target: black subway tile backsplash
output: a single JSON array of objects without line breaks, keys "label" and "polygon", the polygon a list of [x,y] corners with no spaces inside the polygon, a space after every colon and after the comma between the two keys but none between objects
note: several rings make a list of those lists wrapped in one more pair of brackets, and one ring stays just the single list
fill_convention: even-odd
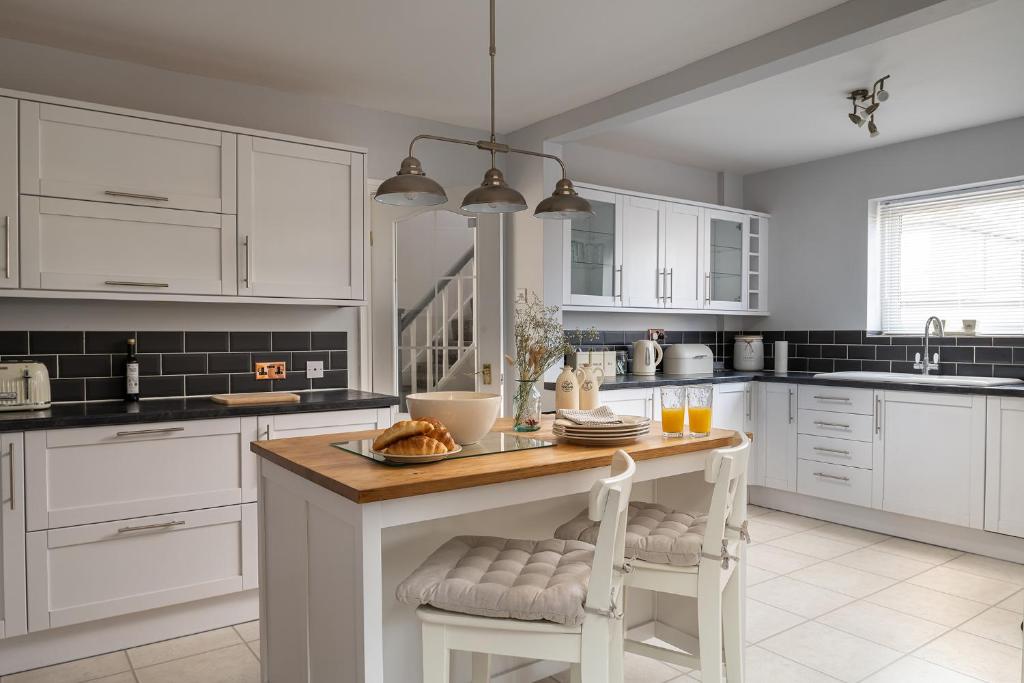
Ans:
[{"label": "black subway tile backsplash", "polygon": [[58,364],[58,375],[63,378],[80,377],[111,377],[111,355],[93,354],[72,355],[66,354],[59,356]]},{"label": "black subway tile backsplash", "polygon": [[230,375],[226,374],[206,374],[204,375],[187,375],[185,378],[185,393],[190,396],[229,393],[230,389]]},{"label": "black subway tile backsplash", "polygon": [[145,376],[140,378],[140,395],[143,397],[175,397],[184,395],[184,376]]},{"label": "black subway tile backsplash", "polygon": [[137,344],[139,353],[179,353],[184,351],[184,332],[180,331],[144,331],[138,333]]},{"label": "black subway tile backsplash", "polygon": [[197,331],[195,332],[185,332],[185,352],[227,352],[229,349],[229,332],[215,332]]},{"label": "black subway tile backsplash", "polygon": [[998,347],[994,346],[990,347],[983,346],[975,347],[975,363],[1008,363],[1012,362],[1012,348],[1008,347]]},{"label": "black subway tile backsplash", "polygon": [[863,340],[863,336],[864,332],[861,330],[837,330],[835,333],[835,343],[840,344],[861,344]]},{"label": "black subway tile backsplash", "polygon": [[310,349],[310,332],[272,332],[272,350],[277,351],[305,351]]},{"label": "black subway tile backsplash", "polygon": [[135,335],[130,331],[87,331],[85,334],[85,353],[90,354],[124,354],[127,350],[127,340]]},{"label": "black subway tile backsplash", "polygon": [[331,370],[325,372],[324,377],[312,379],[312,389],[345,388],[348,384],[348,374],[347,370]]},{"label": "black subway tile backsplash", "polygon": [[179,354],[166,354],[162,360],[162,374],[166,375],[189,374],[205,374],[207,371],[207,355],[200,353],[183,353]]},{"label": "black subway tile backsplash", "polygon": [[311,333],[311,343],[310,348],[313,350],[348,350],[347,332],[317,332],[315,331]]},{"label": "black subway tile backsplash", "polygon": [[0,356],[9,355],[25,355],[29,353],[28,338],[28,332],[22,331],[0,331]]},{"label": "black subway tile backsplash", "polygon": [[33,355],[48,354],[80,354],[84,352],[84,332],[52,331],[31,331],[29,335],[29,353]]},{"label": "black subway tile backsplash", "polygon": [[122,399],[125,394],[126,382],[124,377],[93,377],[85,380],[85,399],[90,401]]},{"label": "black subway tile backsplash", "polygon": [[271,332],[230,332],[230,351],[271,351]]},{"label": "black subway tile backsplash", "polygon": [[814,344],[831,344],[835,343],[835,332],[830,330],[813,330],[809,332],[809,343]]},{"label": "black subway tile backsplash", "polygon": [[51,379],[51,400],[56,402],[73,401],[82,401],[86,399],[85,388],[85,380],[80,378],[73,379]]},{"label": "black subway tile backsplash", "polygon": [[208,371],[211,373],[234,373],[251,371],[252,367],[250,364],[250,353],[242,353],[232,352],[230,353],[211,353],[208,357]]}]

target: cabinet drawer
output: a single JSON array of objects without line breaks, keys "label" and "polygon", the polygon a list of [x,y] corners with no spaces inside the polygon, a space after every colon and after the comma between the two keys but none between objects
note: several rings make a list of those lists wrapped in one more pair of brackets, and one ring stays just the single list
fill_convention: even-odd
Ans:
[{"label": "cabinet drawer", "polygon": [[255,485],[255,462],[247,446],[255,434],[255,418],[229,418],[216,420],[96,427],[27,433],[26,504],[28,529],[32,531],[234,504],[249,500]]},{"label": "cabinet drawer", "polygon": [[223,213],[236,213],[236,135],[229,133],[75,108],[23,101],[21,105],[21,193],[26,194]]},{"label": "cabinet drawer", "polygon": [[29,533],[27,543],[29,631],[36,631],[176,604],[256,587],[257,568],[255,503]]},{"label": "cabinet drawer", "polygon": [[366,409],[362,410],[338,411],[311,413],[296,413],[266,416],[260,418],[260,439],[284,438],[379,429],[391,426],[382,422],[390,422],[390,409],[385,410],[388,419],[384,420],[377,409]]},{"label": "cabinet drawer", "polygon": [[82,291],[143,292],[157,294],[235,294],[235,220],[233,216],[155,208],[22,196],[21,255],[22,287]]},{"label": "cabinet drawer", "polygon": [[804,434],[870,442],[873,437],[874,420],[872,415],[838,413],[822,411],[800,409],[798,413],[798,430],[800,434]]},{"label": "cabinet drawer", "polygon": [[867,469],[871,469],[873,465],[872,453],[873,449],[872,443],[836,438],[801,434],[798,438],[798,454],[801,459],[811,460]]},{"label": "cabinet drawer", "polygon": [[803,494],[870,508],[872,489],[872,471],[858,468],[804,460],[799,460],[798,467],[797,493]]},{"label": "cabinet drawer", "polygon": [[873,414],[874,410],[873,391],[869,389],[860,389],[844,387],[826,386],[800,385],[799,390],[799,408],[804,409],[861,414]]}]

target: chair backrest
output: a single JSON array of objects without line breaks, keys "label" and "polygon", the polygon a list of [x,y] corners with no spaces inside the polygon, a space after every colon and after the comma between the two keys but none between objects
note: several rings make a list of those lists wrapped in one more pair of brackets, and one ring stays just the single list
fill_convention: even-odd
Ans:
[{"label": "chair backrest", "polygon": [[738,528],[744,520],[738,519],[737,508],[745,508],[746,499],[747,471],[750,447],[750,441],[744,432],[740,432],[740,443],[734,446],[712,450],[707,456],[705,463],[705,481],[714,485],[703,543],[703,552],[712,555],[721,553],[727,525]]},{"label": "chair backrest", "polygon": [[636,469],[635,461],[621,448],[613,455],[610,476],[596,481],[592,487],[589,498],[589,516],[592,521],[600,522],[593,565],[586,603],[588,609],[606,611],[614,609],[612,589],[616,585],[614,576],[617,569],[623,562],[626,525],[632,482]]}]

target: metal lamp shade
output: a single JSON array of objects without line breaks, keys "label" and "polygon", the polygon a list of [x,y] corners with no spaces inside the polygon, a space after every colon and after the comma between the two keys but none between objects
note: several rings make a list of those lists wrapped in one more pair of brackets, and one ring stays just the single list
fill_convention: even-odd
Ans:
[{"label": "metal lamp shade", "polygon": [[588,201],[577,194],[570,179],[564,178],[556,182],[556,187],[553,194],[539,203],[534,212],[534,216],[541,219],[562,220],[572,220],[594,215],[593,209]]},{"label": "metal lamp shade", "polygon": [[424,174],[420,162],[414,157],[407,157],[402,163],[398,174],[385,181],[380,185],[374,198],[378,202],[389,205],[400,206],[430,206],[442,204],[447,202],[447,196],[443,188],[435,181]]},{"label": "metal lamp shade", "polygon": [[472,190],[465,196],[461,208],[465,211],[473,213],[512,213],[527,209],[527,203],[520,193],[507,185],[500,170],[492,167],[485,173],[483,182],[481,186]]}]

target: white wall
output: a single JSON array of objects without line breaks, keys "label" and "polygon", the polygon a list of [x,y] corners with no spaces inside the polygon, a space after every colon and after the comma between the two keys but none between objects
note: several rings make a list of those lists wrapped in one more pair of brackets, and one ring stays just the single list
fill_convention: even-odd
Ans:
[{"label": "white wall", "polygon": [[418,303],[425,294],[431,291],[435,283],[474,245],[474,233],[469,227],[469,218],[449,211],[427,211],[397,224],[397,262],[400,266],[397,271],[397,295],[399,308],[408,309]]},{"label": "white wall", "polygon": [[1020,118],[747,176],[743,178],[744,208],[772,213],[771,231],[767,249],[768,288],[770,317],[759,322],[759,329],[863,329],[867,324],[868,211],[870,199],[893,195],[1024,175],[1024,118]]}]

